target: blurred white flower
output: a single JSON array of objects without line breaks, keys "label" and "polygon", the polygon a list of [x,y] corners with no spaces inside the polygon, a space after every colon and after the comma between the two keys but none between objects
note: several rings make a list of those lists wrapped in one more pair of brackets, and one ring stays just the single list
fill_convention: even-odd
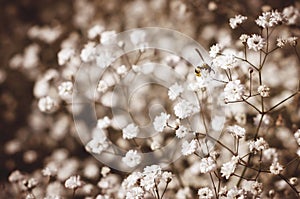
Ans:
[{"label": "blurred white flower", "polygon": [[183,87],[176,82],[176,83],[171,86],[168,91],[168,95],[170,100],[175,100],[183,91]]},{"label": "blurred white flower", "polygon": [[93,27],[88,30],[88,38],[91,39],[95,39],[98,35],[99,37],[104,30],[104,27],[99,25],[94,25]]},{"label": "blurred white flower", "polygon": [[66,64],[71,58],[71,57],[75,55],[75,50],[70,48],[64,48],[60,50],[57,55],[58,57],[58,63],[60,66]]},{"label": "blurred white flower", "polygon": [[141,157],[136,150],[130,150],[126,153],[125,157],[122,158],[122,162],[126,164],[127,166],[132,168],[140,164],[141,162]]},{"label": "blurred white flower", "polygon": [[215,57],[212,62],[215,67],[225,69],[232,69],[236,67],[238,62],[237,62],[238,60],[236,58],[236,52],[232,50],[224,50],[223,54]]},{"label": "blurred white flower", "polygon": [[198,191],[198,193],[199,199],[212,199],[214,195],[213,194],[212,190],[210,188],[206,187],[202,188],[201,187]]},{"label": "blurred white flower", "polygon": [[94,60],[95,60],[96,56],[96,43],[94,42],[88,42],[81,51],[80,57],[83,62],[90,62]]},{"label": "blurred white flower", "polygon": [[186,118],[199,111],[199,108],[195,105],[188,101],[184,99],[183,99],[174,106],[174,112],[177,117],[181,119],[182,119]]},{"label": "blurred white flower", "polygon": [[267,142],[261,137],[255,141],[251,141],[249,142],[249,146],[250,152],[257,153],[255,152],[262,151],[269,148],[269,146]]},{"label": "blurred white flower", "polygon": [[156,116],[153,123],[154,129],[159,132],[162,132],[166,126],[167,124],[167,122],[170,117],[170,115],[163,112],[159,115],[161,116]]},{"label": "blurred white flower", "polygon": [[117,35],[115,31],[105,31],[101,33],[101,37],[100,40],[101,44],[106,45],[108,45],[114,43],[116,40]]},{"label": "blurred white flower", "polygon": [[295,7],[291,5],[292,6],[285,7],[282,12],[282,13],[284,17],[287,21],[288,26],[289,25],[293,25],[297,23],[298,21],[299,23],[300,14],[299,10]]},{"label": "blurred white flower", "polygon": [[40,111],[50,113],[54,112],[57,108],[58,107],[57,103],[54,99],[49,96],[44,97],[40,98],[38,102],[38,106],[40,110]]},{"label": "blurred white flower", "polygon": [[197,142],[194,138],[189,144],[189,142],[185,140],[182,144],[182,148],[181,150],[182,154],[186,156],[189,155],[190,155],[196,151],[197,147]]},{"label": "blurred white flower", "polygon": [[108,88],[108,84],[103,80],[100,80],[97,86],[97,91],[101,93],[105,93],[106,92]]},{"label": "blurred white flower", "polygon": [[82,186],[83,186],[83,182],[80,180],[80,176],[78,175],[76,176],[72,176],[68,178],[65,182],[65,187],[69,189],[76,189]]},{"label": "blurred white flower", "polygon": [[247,21],[247,17],[245,16],[240,15],[236,15],[234,18],[230,18],[229,20],[229,24],[232,29],[234,29],[238,27],[238,25],[242,24],[246,19]]},{"label": "blurred white flower", "polygon": [[128,71],[125,65],[122,65],[118,67],[116,71],[117,73],[117,74],[121,75],[125,75],[127,72]]},{"label": "blurred white flower", "polygon": [[109,127],[110,126],[112,121],[111,120],[108,116],[104,116],[103,118],[97,120],[97,128],[101,129],[105,129]]},{"label": "blurred white flower", "polygon": [[250,36],[246,34],[242,34],[239,38],[239,39],[242,43],[246,43],[248,39]]},{"label": "blurred white flower", "polygon": [[268,86],[264,85],[260,85],[257,90],[259,94],[263,97],[269,97],[270,95],[270,88]]},{"label": "blurred white flower", "polygon": [[123,139],[131,139],[136,137],[139,132],[139,130],[137,126],[135,124],[131,123],[132,124],[128,124],[125,128],[124,127],[122,131]]},{"label": "blurred white flower", "polygon": [[86,147],[85,147],[88,152],[93,152],[91,153],[99,154],[103,151],[108,148],[109,145],[107,141],[106,137],[102,137],[102,139],[99,135],[99,137],[96,137],[91,140],[87,143]]},{"label": "blurred white flower", "polygon": [[264,39],[259,35],[255,34],[252,34],[247,40],[247,45],[250,50],[253,49],[254,51],[258,51],[262,49],[265,45],[266,43]]},{"label": "blurred white flower", "polygon": [[234,137],[239,138],[243,138],[245,135],[246,130],[244,128],[237,125],[232,125],[234,126],[229,126],[227,127],[227,131],[233,135]]},{"label": "blurred white flower", "polygon": [[126,197],[124,198],[129,199],[140,199],[144,198],[145,193],[143,189],[140,187],[135,187],[131,188],[127,193],[126,191]]},{"label": "blurred white flower", "polygon": [[209,53],[210,57],[215,58],[220,52],[221,54],[222,46],[220,44],[216,44],[212,46],[211,45]]},{"label": "blurred white flower", "polygon": [[58,92],[61,97],[63,98],[61,99],[66,99],[72,97],[73,89],[73,83],[70,81],[64,81],[66,82],[62,82],[58,87]]},{"label": "blurred white flower", "polygon": [[261,16],[257,17],[259,18],[255,20],[256,23],[259,27],[264,28],[275,27],[273,26],[277,25],[283,21],[283,17],[281,13],[276,10],[275,11],[263,12]]},{"label": "blurred white flower", "polygon": [[282,170],[283,172],[283,166],[278,163],[279,162],[273,162],[271,166],[270,167],[270,172],[275,175],[279,175]]},{"label": "blurred white flower", "polygon": [[238,189],[235,185],[234,187],[228,190],[227,195],[227,199],[242,199],[246,198],[245,194],[243,189]]}]

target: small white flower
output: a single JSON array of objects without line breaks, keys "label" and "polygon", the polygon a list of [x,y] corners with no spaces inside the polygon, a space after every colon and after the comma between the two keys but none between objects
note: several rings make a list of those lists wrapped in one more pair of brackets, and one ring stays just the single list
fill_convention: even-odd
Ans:
[{"label": "small white flower", "polygon": [[92,42],[88,42],[84,47],[81,52],[80,57],[83,62],[90,62],[94,60],[95,60],[96,56],[96,43]]},{"label": "small white flower", "polygon": [[218,68],[227,69],[232,69],[236,67],[237,65],[237,60],[235,56],[235,52],[231,50],[225,50],[222,55],[220,55],[214,58],[213,61],[213,65]]},{"label": "small white flower", "polygon": [[147,46],[146,41],[145,43],[146,36],[146,32],[142,30],[134,30],[130,35],[130,39],[132,43],[136,46],[140,47]]},{"label": "small white flower", "polygon": [[129,190],[128,191],[126,194],[126,195],[125,199],[140,199],[144,198],[145,192],[141,187],[134,187]]},{"label": "small white flower", "polygon": [[290,25],[296,24],[300,17],[300,13],[298,9],[293,6],[288,6],[290,7],[285,7],[282,12],[283,16],[287,21],[287,24]]},{"label": "small white flower", "polygon": [[188,134],[188,130],[185,126],[181,125],[180,125],[176,131],[176,133],[175,131],[176,137],[180,138],[180,139],[184,137]]},{"label": "small white flower", "polygon": [[107,91],[108,87],[107,83],[103,80],[100,80],[97,86],[97,91],[101,93],[105,93]]},{"label": "small white flower", "polygon": [[74,54],[75,56],[75,52],[74,49],[67,48],[63,48],[65,49],[62,49],[59,51],[57,57],[58,55],[58,63],[59,65],[63,65],[67,63]]},{"label": "small white flower", "polygon": [[289,42],[289,45],[294,46],[296,46],[298,37],[291,37],[287,38],[287,40],[288,44]]},{"label": "small white flower", "polygon": [[99,25],[94,25],[93,27],[88,30],[88,38],[91,39],[95,39],[98,35],[99,37],[104,30],[104,27],[103,27]]},{"label": "small white flower", "polygon": [[80,176],[78,175],[76,176],[72,176],[68,178],[65,182],[65,187],[69,189],[76,189],[82,186],[83,184],[84,183],[80,180]]},{"label": "small white flower", "polygon": [[245,134],[246,130],[244,128],[237,125],[232,125],[234,126],[228,126],[227,128],[228,132],[230,132],[233,136],[237,138],[241,138],[245,136]]},{"label": "small white flower", "polygon": [[239,158],[238,156],[233,156],[231,160],[231,161],[228,162],[223,164],[221,168],[221,173],[222,177],[225,177],[226,179],[230,179],[228,178],[232,175],[230,174],[233,174],[236,168]]},{"label": "small white flower", "polygon": [[186,118],[199,111],[199,108],[190,102],[183,99],[174,106],[174,112],[177,117],[181,119],[182,119]]},{"label": "small white flower", "polygon": [[176,82],[175,84],[174,84],[169,88],[168,95],[170,100],[174,100],[183,92],[183,88],[182,86],[177,84]]},{"label": "small white flower", "polygon": [[57,108],[57,103],[54,99],[49,96],[44,97],[40,98],[38,102],[38,106],[40,110],[40,111],[49,113],[54,112]]},{"label": "small white flower", "polygon": [[109,127],[111,124],[111,119],[107,116],[103,117],[102,119],[98,119],[97,122],[97,128],[101,129],[105,129]]},{"label": "small white flower", "polygon": [[211,45],[209,53],[210,57],[214,58],[221,52],[222,48],[220,44],[216,44],[212,46]]},{"label": "small white flower", "polygon": [[124,139],[131,139],[136,137],[139,132],[139,130],[137,126],[134,124],[132,123],[128,125],[122,130],[123,138]]},{"label": "small white flower", "polygon": [[111,44],[115,42],[116,38],[117,35],[115,31],[105,31],[101,33],[101,37],[100,40],[101,44],[106,45],[107,45]]},{"label": "small white flower", "polygon": [[278,153],[277,153],[275,148],[270,148],[263,151],[263,161],[267,161],[276,162],[278,161]]},{"label": "small white flower", "polygon": [[141,162],[141,157],[137,152],[136,150],[130,150],[126,153],[125,157],[122,158],[123,163],[124,163],[128,166],[132,168],[140,164]]},{"label": "small white flower", "polygon": [[259,18],[255,20],[256,24],[262,28],[274,27],[276,25],[283,21],[283,19],[282,14],[277,11],[272,11],[270,12],[266,12],[262,13],[262,15],[258,17]]},{"label": "small white flower", "polygon": [[173,176],[174,175],[170,172],[165,171],[165,172],[162,173],[162,180],[163,180],[167,183],[168,183],[172,180]]},{"label": "small white flower", "polygon": [[242,24],[246,19],[247,21],[247,17],[245,16],[240,15],[236,15],[234,18],[230,18],[229,20],[229,24],[232,29],[234,29],[238,27],[238,25]]},{"label": "small white flower", "polygon": [[298,148],[297,152],[296,152],[299,157],[300,157],[300,148]]},{"label": "small white flower", "polygon": [[251,37],[250,36],[247,40],[247,45],[250,50],[253,49],[254,51],[258,51],[262,49],[265,45],[266,43],[264,39],[259,35],[255,34],[252,34]]},{"label": "small white flower", "polygon": [[265,85],[262,85],[258,87],[258,93],[263,97],[269,97],[270,95],[270,88]]},{"label": "small white flower", "polygon": [[167,124],[167,122],[170,117],[170,115],[163,112],[159,115],[161,116],[156,116],[153,123],[154,129],[159,132],[162,132],[166,126]]},{"label": "small white flower", "polygon": [[275,41],[277,41],[276,45],[280,48],[283,48],[287,43],[287,39],[281,38],[277,38],[277,40]]},{"label": "small white flower", "polygon": [[63,99],[71,97],[73,92],[73,83],[70,81],[64,81],[66,82],[62,82],[58,87],[58,92],[59,94]]},{"label": "small white flower", "polygon": [[86,147],[85,147],[87,151],[92,153],[99,154],[103,151],[108,148],[109,145],[107,141],[106,137],[102,136],[98,136],[94,138],[87,143]]},{"label": "small white flower", "polygon": [[246,43],[248,38],[250,37],[250,36],[246,34],[242,34],[239,38],[239,39],[242,43]]},{"label": "small white flower", "polygon": [[198,192],[199,199],[209,199],[213,198],[214,195],[213,194],[212,190],[210,188],[206,187],[199,189]]},{"label": "small white flower", "polygon": [[257,195],[261,194],[263,186],[261,185],[263,184],[256,181],[244,181],[243,185],[243,189],[246,191],[250,192],[255,196],[259,196]]},{"label": "small white flower", "polygon": [[224,89],[225,101],[229,102],[232,101],[236,101],[241,100],[244,93],[244,87],[240,82],[240,80],[234,80],[227,83]]},{"label": "small white flower", "polygon": [[202,173],[209,173],[214,171],[218,168],[217,167],[215,160],[211,157],[206,157],[208,158],[202,158],[199,165],[200,171]]},{"label": "small white flower", "polygon": [[283,172],[283,166],[278,163],[279,162],[273,162],[271,166],[270,167],[270,172],[275,175],[279,175],[282,170]]},{"label": "small white flower", "polygon": [[144,189],[148,191],[154,188],[155,186],[156,180],[160,180],[162,173],[161,167],[158,165],[153,165],[145,167],[142,174],[143,174],[143,178],[141,180],[140,184]]},{"label": "small white flower", "polygon": [[117,74],[121,75],[125,75],[127,72],[128,71],[125,65],[122,65],[118,67],[117,70]]},{"label": "small white flower", "polygon": [[261,137],[262,138],[260,138],[255,141],[251,141],[249,142],[249,146],[250,152],[256,153],[258,151],[262,151],[269,148],[269,146],[267,142]]},{"label": "small white flower", "polygon": [[236,186],[234,187],[229,190],[228,189],[227,195],[227,199],[243,199],[247,198],[245,196],[244,190],[242,189],[238,189]]},{"label": "small white flower", "polygon": [[188,141],[184,141],[182,144],[182,148],[181,150],[182,154],[186,156],[191,154],[195,152],[197,147],[197,142],[194,138],[190,143]]}]

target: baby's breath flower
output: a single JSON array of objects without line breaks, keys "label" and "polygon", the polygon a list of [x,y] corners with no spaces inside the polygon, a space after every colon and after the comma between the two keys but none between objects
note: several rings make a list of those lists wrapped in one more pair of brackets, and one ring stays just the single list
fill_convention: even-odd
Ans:
[{"label": "baby's breath flower", "polygon": [[264,151],[264,150],[269,148],[269,146],[267,142],[261,137],[262,138],[260,138],[255,141],[251,141],[249,142],[249,146],[250,152],[256,153],[256,152],[260,151]]},{"label": "baby's breath flower", "polygon": [[78,175],[76,176],[72,176],[68,178],[65,182],[65,187],[69,189],[76,189],[82,186],[83,186],[83,182],[80,180],[80,176]]},{"label": "baby's breath flower", "polygon": [[287,39],[279,38],[277,38],[277,42],[276,45],[280,48],[284,47],[286,45],[287,41]]},{"label": "baby's breath flower", "polygon": [[162,171],[160,166],[158,165],[153,165],[149,166],[146,166],[143,171],[143,179],[142,177],[140,185],[148,191],[154,188],[155,186],[156,181],[159,181],[161,179]]},{"label": "baby's breath flower", "polygon": [[213,65],[217,67],[217,68],[221,68],[226,70],[227,69],[231,69],[236,67],[237,65],[237,60],[235,56],[235,52],[231,50],[225,50],[222,55],[218,56],[213,59]]},{"label": "baby's breath flower", "polygon": [[145,192],[141,187],[134,187],[132,188],[126,192],[126,196],[125,199],[140,199],[144,198]]},{"label": "baby's breath flower", "polygon": [[90,62],[94,60],[95,60],[96,56],[96,43],[92,42],[88,42],[84,47],[81,52],[80,57],[83,62]]},{"label": "baby's breath flower", "polygon": [[244,45],[247,41],[247,40],[250,36],[246,34],[242,34],[239,38],[239,39]]},{"label": "baby's breath flower", "polygon": [[38,102],[38,106],[40,110],[40,111],[49,113],[54,112],[57,108],[57,102],[52,98],[49,96],[44,97],[40,98]]},{"label": "baby's breath flower", "polygon": [[109,127],[111,124],[111,119],[107,116],[106,116],[102,118],[97,120],[97,128],[101,129],[105,129]]},{"label": "baby's breath flower", "polygon": [[16,170],[12,172],[8,178],[9,182],[17,182],[22,180],[26,177],[18,170]]},{"label": "baby's breath flower", "polygon": [[181,125],[180,125],[176,131],[176,133],[175,131],[176,137],[180,138],[180,139],[184,137],[188,134],[188,130],[185,126]]},{"label": "baby's breath flower", "polygon": [[267,28],[272,27],[276,25],[277,25],[283,21],[283,17],[281,13],[276,10],[275,11],[263,12],[261,16],[257,17],[259,18],[255,20],[256,24],[262,28]]},{"label": "baby's breath flower", "polygon": [[182,86],[177,84],[176,82],[175,84],[174,84],[169,88],[168,95],[170,100],[174,100],[183,92],[183,88]]},{"label": "baby's breath flower", "polygon": [[289,37],[288,39],[287,37],[287,42],[292,46],[296,46],[297,44],[298,37]]},{"label": "baby's breath flower", "polygon": [[261,36],[256,34],[252,34],[251,37],[250,36],[247,40],[247,45],[249,49],[253,49],[254,51],[258,51],[262,49],[265,45],[265,41]]},{"label": "baby's breath flower", "polygon": [[98,35],[99,37],[104,30],[104,27],[99,25],[94,25],[93,27],[88,30],[88,38],[91,39],[95,39]]},{"label": "baby's breath flower", "polygon": [[213,198],[214,195],[213,194],[212,190],[210,188],[206,187],[202,188],[201,187],[198,191],[198,193],[199,199],[209,199]]},{"label": "baby's breath flower", "polygon": [[214,171],[218,168],[217,167],[215,160],[211,157],[206,157],[208,158],[202,158],[200,162],[199,167],[201,173],[209,173]]},{"label": "baby's breath flower", "polygon": [[101,33],[101,37],[100,40],[101,44],[106,45],[107,45],[111,44],[115,42],[116,38],[117,35],[115,31],[105,31]]},{"label": "baby's breath flower", "polygon": [[165,127],[166,127],[168,119],[170,118],[170,115],[163,112],[159,115],[161,116],[156,116],[153,123],[154,129],[159,132],[162,132]]},{"label": "baby's breath flower", "polygon": [[181,119],[182,119],[186,118],[199,111],[199,108],[195,105],[188,101],[183,99],[174,106],[174,112],[177,117]]},{"label": "baby's breath flower", "polygon": [[230,179],[229,178],[234,171],[235,171],[237,163],[238,163],[239,157],[237,156],[233,156],[231,160],[231,161],[228,162],[223,164],[221,168],[221,173],[222,177],[225,177],[226,179]]},{"label": "baby's breath flower", "polygon": [[227,128],[228,132],[230,132],[233,136],[237,138],[241,138],[245,136],[245,134],[246,130],[244,128],[237,125],[232,125],[234,126],[228,126]]},{"label": "baby's breath flower", "polygon": [[127,72],[128,71],[125,65],[122,65],[118,67],[117,70],[117,74],[121,75],[125,75]]},{"label": "baby's breath flower", "polygon": [[58,63],[59,65],[63,65],[67,63],[71,58],[74,54],[75,56],[75,50],[70,48],[64,48],[59,51],[57,57],[58,55]]},{"label": "baby's breath flower", "polygon": [[230,199],[242,199],[246,198],[245,195],[244,190],[242,189],[238,189],[235,185],[234,187],[228,190],[227,194],[227,198]]},{"label": "baby's breath flower", "polygon": [[128,166],[132,168],[140,164],[141,160],[141,156],[138,154],[136,150],[130,150],[126,153],[125,157],[122,158],[123,163],[124,163]]},{"label": "baby's breath flower", "polygon": [[262,156],[264,161],[265,161],[268,160],[266,161],[277,162],[278,160],[278,153],[277,153],[275,148],[269,148],[263,151],[263,156]]},{"label": "baby's breath flower", "polygon": [[261,185],[263,184],[256,181],[245,181],[243,185],[243,189],[246,191],[250,192],[255,196],[259,195],[260,194],[261,194],[263,186]]},{"label": "baby's breath flower", "polygon": [[172,180],[173,176],[173,174],[171,172],[165,171],[162,173],[162,180],[163,180],[167,183],[168,183]]},{"label": "baby's breath flower", "polygon": [[122,130],[123,138],[124,139],[131,139],[136,137],[139,132],[139,130],[137,126],[134,124],[132,123],[128,125]]},{"label": "baby's breath flower", "polygon": [[210,57],[214,58],[221,52],[222,48],[220,44],[216,44],[212,46],[211,45],[209,53]]},{"label": "baby's breath flower", "polygon": [[182,144],[182,148],[181,150],[182,154],[186,156],[191,154],[195,152],[197,147],[197,142],[194,138],[189,144],[189,142],[185,140]]},{"label": "baby's breath flower", "polygon": [[300,13],[298,9],[293,6],[288,6],[290,7],[285,7],[282,12],[284,17],[287,21],[288,26],[289,25],[293,25],[296,24],[300,17]]},{"label": "baby's breath flower", "polygon": [[265,85],[262,85],[258,87],[258,93],[263,97],[269,97],[270,95],[270,88]]},{"label": "baby's breath flower", "polygon": [[97,91],[101,93],[105,93],[107,91],[108,87],[107,83],[103,80],[100,80],[97,86]]},{"label": "baby's breath flower", "polygon": [[224,89],[225,100],[226,102],[235,101],[241,100],[244,93],[244,87],[240,82],[240,80],[234,80],[227,83]]},{"label": "baby's breath flower", "polygon": [[64,81],[66,82],[62,82],[58,87],[58,92],[59,94],[63,99],[71,97],[73,92],[73,83],[70,81]]},{"label": "baby's breath flower", "polygon": [[96,137],[91,140],[87,143],[86,147],[85,147],[87,151],[92,153],[99,154],[103,151],[108,148],[109,145],[105,136],[99,136],[97,137]]},{"label": "baby's breath flower", "polygon": [[279,175],[282,170],[283,172],[283,166],[278,163],[279,162],[273,162],[271,166],[270,167],[270,172],[275,175]]},{"label": "baby's breath flower", "polygon": [[300,148],[298,148],[297,152],[296,152],[299,157],[300,157]]},{"label": "baby's breath flower", "polygon": [[232,29],[234,29],[238,27],[238,25],[242,24],[246,19],[247,21],[247,17],[245,16],[240,15],[236,15],[234,18],[230,18],[229,20],[229,24]]}]

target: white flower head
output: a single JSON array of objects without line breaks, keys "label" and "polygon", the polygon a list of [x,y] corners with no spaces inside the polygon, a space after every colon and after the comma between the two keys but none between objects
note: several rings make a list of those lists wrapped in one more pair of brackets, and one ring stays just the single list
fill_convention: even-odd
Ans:
[{"label": "white flower head", "polygon": [[274,26],[279,24],[279,23],[283,22],[283,18],[284,19],[281,13],[276,10],[275,11],[263,12],[261,16],[257,17],[259,18],[255,20],[256,23],[259,27],[264,28],[274,27]]},{"label": "white flower head", "polygon": [[117,71],[117,74],[121,75],[125,75],[126,74],[128,70],[126,66],[124,65],[122,65],[118,67],[116,73]]},{"label": "white flower head", "polygon": [[183,155],[186,155],[184,156],[190,155],[196,151],[197,147],[197,142],[194,138],[191,142],[186,141],[186,140],[182,143],[182,147],[181,151]]},{"label": "white flower head", "polygon": [[283,166],[281,165],[277,162],[273,162],[271,166],[270,167],[270,172],[275,175],[279,175],[281,172],[282,170],[283,172]]},{"label": "white flower head", "polygon": [[242,43],[246,43],[248,39],[250,36],[246,34],[242,34],[239,38],[239,39]]},{"label": "white flower head", "polygon": [[145,192],[141,187],[134,187],[132,188],[126,192],[126,196],[125,199],[140,199],[144,198]]},{"label": "white flower head", "polygon": [[141,45],[145,44],[146,34],[147,33],[143,30],[134,30],[130,35],[130,39],[133,44],[137,46],[141,46]]},{"label": "white flower head", "polygon": [[250,50],[253,49],[251,50],[257,51],[261,50],[265,45],[266,43],[264,39],[259,35],[255,34],[252,34],[247,40],[247,45]]},{"label": "white flower head", "polygon": [[234,80],[227,83],[224,89],[225,101],[229,102],[232,101],[236,101],[241,100],[243,95],[244,95],[244,87],[240,82],[240,80]]},{"label": "white flower head", "polygon": [[290,44],[288,45],[294,46],[298,45],[297,44],[298,37],[290,37],[286,39],[288,40],[286,41]]},{"label": "white flower head", "polygon": [[269,97],[270,95],[270,88],[268,86],[264,85],[260,85],[258,88],[258,93],[263,97]]},{"label": "white flower head", "polygon": [[62,82],[58,87],[58,92],[60,96],[64,99],[69,98],[72,96],[73,90],[73,83],[70,81],[64,81],[66,82]]},{"label": "white flower head", "polygon": [[108,85],[104,80],[100,80],[98,83],[97,87],[97,91],[100,93],[105,93],[108,89]]},{"label": "white flower head", "polygon": [[232,125],[234,126],[228,126],[227,128],[228,132],[232,134],[233,136],[237,138],[241,138],[245,136],[245,134],[246,130],[244,128],[237,125]]},{"label": "white flower head", "polygon": [[94,60],[95,60],[96,56],[96,43],[92,42],[88,42],[84,47],[81,52],[80,57],[83,62],[90,62]]},{"label": "white flower head", "polygon": [[285,7],[282,12],[283,16],[286,20],[286,23],[289,25],[293,25],[297,23],[298,20],[299,22],[300,17],[300,13],[298,9],[293,6],[288,6],[290,7]]},{"label": "white flower head", "polygon": [[238,27],[238,25],[242,24],[246,19],[247,21],[247,17],[245,16],[240,15],[236,15],[234,18],[230,18],[229,20],[229,24],[232,29],[234,29]]},{"label": "white flower head", "polygon": [[262,138],[260,138],[255,141],[251,141],[249,142],[249,146],[250,152],[256,153],[258,151],[262,151],[269,148],[269,146],[267,142],[261,137]]},{"label": "white flower head", "polygon": [[134,124],[132,123],[128,125],[122,130],[123,138],[124,139],[131,139],[136,137],[139,132],[139,128]]},{"label": "white flower head", "polygon": [[209,53],[210,57],[214,58],[221,52],[222,48],[223,47],[219,44],[216,44],[212,46],[211,45]]},{"label": "white flower head", "polygon": [[175,84],[174,84],[170,87],[168,91],[168,95],[170,100],[174,100],[183,92],[183,88],[182,86],[177,84],[176,82]]},{"label": "white flower head", "polygon": [[38,102],[38,107],[42,112],[51,113],[55,111],[58,107],[57,103],[54,99],[49,96],[45,96],[45,97],[40,98]]},{"label": "white flower head", "polygon": [[68,178],[65,182],[65,187],[69,189],[76,189],[82,186],[83,186],[83,182],[80,180],[80,176],[78,175],[76,176],[72,176]]},{"label": "white flower head", "polygon": [[176,133],[175,131],[176,137],[180,138],[180,139],[184,137],[188,134],[188,129],[184,126],[183,125],[179,125],[179,126],[176,131]]},{"label": "white flower head", "polygon": [[95,39],[98,35],[99,37],[104,30],[104,27],[99,25],[94,25],[93,27],[88,30],[88,38],[91,39]]},{"label": "white flower head", "polygon": [[200,171],[202,173],[209,173],[214,171],[218,168],[217,167],[215,160],[211,157],[206,157],[208,158],[202,158],[199,165]]},{"label": "white flower head", "polygon": [[111,119],[107,116],[106,116],[102,118],[97,120],[97,128],[101,129],[105,129],[109,127],[111,124]]},{"label": "white flower head", "polygon": [[232,69],[238,66],[238,61],[236,57],[236,53],[234,50],[230,49],[227,49],[223,51],[222,55],[216,56],[213,60],[212,62],[214,67],[225,69]]},{"label": "white flower head", "polygon": [[213,194],[212,190],[210,188],[206,187],[202,188],[201,187],[198,191],[198,193],[199,199],[212,199],[214,195]]},{"label": "white flower head", "polygon": [[105,31],[101,33],[101,37],[100,40],[101,44],[105,45],[109,45],[115,42],[116,40],[117,35],[115,31]]},{"label": "white flower head", "polygon": [[127,166],[132,168],[140,164],[141,162],[141,157],[136,150],[130,150],[126,153],[125,157],[122,158],[122,162],[126,164]]},{"label": "white flower head", "polygon": [[167,122],[170,117],[170,115],[163,112],[159,115],[161,116],[156,116],[153,123],[154,129],[159,132],[162,132],[167,125]]},{"label": "white flower head", "polygon": [[105,136],[101,137],[103,136],[98,136],[94,138],[87,143],[85,147],[88,152],[96,154],[100,154],[101,153],[109,147],[109,144]]},{"label": "white flower head", "polygon": [[231,161],[228,162],[223,164],[221,168],[221,173],[222,177],[225,177],[226,179],[230,179],[228,178],[232,175],[230,174],[233,174],[236,168],[239,158],[238,156],[233,156],[231,160]]},{"label": "white flower head", "polygon": [[199,107],[198,107],[190,102],[184,99],[183,99],[174,106],[174,112],[177,117],[181,119],[182,119],[186,118],[199,111]]},{"label": "white flower head", "polygon": [[70,48],[64,48],[60,50],[57,55],[58,57],[58,63],[59,65],[63,65],[67,63],[71,58],[71,57],[75,55],[75,50]]}]

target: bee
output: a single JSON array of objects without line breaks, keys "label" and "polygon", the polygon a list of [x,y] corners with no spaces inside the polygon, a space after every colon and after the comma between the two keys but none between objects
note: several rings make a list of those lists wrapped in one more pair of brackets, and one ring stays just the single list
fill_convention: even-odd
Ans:
[{"label": "bee", "polygon": [[195,49],[197,53],[198,53],[200,57],[203,62],[204,63],[200,66],[197,66],[195,69],[195,74],[197,77],[201,77],[202,75],[202,71],[205,70],[206,70],[210,73],[212,70],[215,74],[215,72],[204,60],[202,56],[202,55],[198,49]]}]

